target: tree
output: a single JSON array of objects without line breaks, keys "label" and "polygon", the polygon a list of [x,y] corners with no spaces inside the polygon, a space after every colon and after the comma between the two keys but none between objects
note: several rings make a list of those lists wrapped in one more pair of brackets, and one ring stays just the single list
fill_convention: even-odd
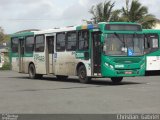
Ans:
[{"label": "tree", "polygon": [[142,27],[147,29],[151,29],[156,23],[156,19],[154,15],[148,13],[148,9],[147,7],[142,5],[138,0],[132,0],[130,3],[130,0],[126,0],[126,6],[121,9],[119,9],[113,10],[114,6],[115,6],[115,2],[111,3],[111,1],[106,2],[106,0],[104,3],[102,2],[96,5],[92,6],[90,10],[89,11],[93,16],[92,21],[93,19],[94,23],[103,22],[109,22],[107,21],[117,22],[121,21],[122,22],[136,22],[142,24]]},{"label": "tree", "polygon": [[5,38],[4,31],[0,26],[0,44],[3,40],[4,42],[4,36]]},{"label": "tree", "polygon": [[110,21],[110,20],[112,17],[113,8],[115,4],[115,2],[111,3],[111,1],[105,2],[107,1],[103,2],[102,2],[96,5],[92,6],[90,10],[89,11],[93,16],[92,21],[93,19],[94,23],[102,22],[106,22]]},{"label": "tree", "polygon": [[9,41],[10,37],[9,35],[4,34],[4,29],[3,31],[2,27],[0,27],[0,43],[4,42]]},{"label": "tree", "polygon": [[122,10],[118,9],[116,11],[115,9],[112,13],[110,20],[112,22],[122,22],[123,20],[121,16]]},{"label": "tree", "polygon": [[131,4],[129,1],[130,0],[126,0],[126,6],[122,8],[122,14],[121,19],[124,21],[133,22],[137,22],[143,25],[142,26],[142,27],[147,29],[152,28],[155,24],[156,23],[156,19],[154,15],[148,13],[148,8],[146,6],[142,6],[142,4],[137,0],[132,0]]}]

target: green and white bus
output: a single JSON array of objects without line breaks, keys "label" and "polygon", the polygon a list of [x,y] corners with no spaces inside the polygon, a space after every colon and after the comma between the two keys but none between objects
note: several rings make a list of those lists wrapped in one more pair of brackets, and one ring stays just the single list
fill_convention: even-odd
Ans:
[{"label": "green and white bus", "polygon": [[146,58],[146,75],[160,75],[160,49],[159,51],[160,47],[159,49],[160,43],[160,30],[148,29],[144,29],[143,32],[145,37],[145,41],[144,50]]},{"label": "green and white bus", "polygon": [[29,73],[29,77],[33,79],[40,78],[44,75],[52,74],[56,76],[60,79],[65,79],[69,76],[78,76],[81,83],[87,83],[93,78],[110,78],[114,83],[118,83],[122,81],[123,77],[127,77],[144,76],[145,74],[146,65],[144,53],[144,36],[142,30],[141,25],[136,23],[126,22],[104,22],[97,25],[91,25],[93,24],[71,27],[67,27],[56,29],[51,29],[42,31],[38,31],[24,32],[12,35],[11,40],[11,51],[12,65],[12,69],[21,73]]}]

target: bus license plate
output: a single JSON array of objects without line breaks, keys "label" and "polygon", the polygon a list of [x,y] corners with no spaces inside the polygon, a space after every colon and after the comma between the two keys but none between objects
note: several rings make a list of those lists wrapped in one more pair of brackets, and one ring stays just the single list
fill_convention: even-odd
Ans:
[{"label": "bus license plate", "polygon": [[124,73],[126,74],[132,74],[132,72],[131,71],[127,71],[127,72]]}]

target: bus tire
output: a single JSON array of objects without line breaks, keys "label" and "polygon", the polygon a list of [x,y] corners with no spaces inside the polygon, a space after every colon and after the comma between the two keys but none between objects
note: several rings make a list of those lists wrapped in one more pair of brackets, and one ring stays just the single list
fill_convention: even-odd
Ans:
[{"label": "bus tire", "polygon": [[78,69],[78,75],[80,83],[82,83],[86,84],[90,82],[91,80],[91,78],[86,76],[88,75],[87,74],[86,69],[84,65],[81,65]]},{"label": "bus tire", "polygon": [[32,79],[40,79],[44,76],[41,74],[36,74],[36,70],[34,64],[30,64],[29,67],[29,78]]},{"label": "bus tire", "polygon": [[65,80],[69,77],[67,76],[58,75],[56,76],[58,80]]},{"label": "bus tire", "polygon": [[119,84],[123,79],[123,77],[112,77],[111,79],[113,84]]}]

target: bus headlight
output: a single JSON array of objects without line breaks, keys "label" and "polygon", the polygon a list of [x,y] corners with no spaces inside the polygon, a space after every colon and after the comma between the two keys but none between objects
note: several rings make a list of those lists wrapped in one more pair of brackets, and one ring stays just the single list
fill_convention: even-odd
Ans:
[{"label": "bus headlight", "polygon": [[104,64],[108,67],[110,65],[107,63]]},{"label": "bus headlight", "polygon": [[115,69],[114,68],[111,64],[110,67],[111,69]]},{"label": "bus headlight", "polygon": [[110,69],[114,69],[113,65],[109,65],[108,63],[105,63],[106,66],[112,68]]},{"label": "bus headlight", "polygon": [[146,64],[142,64],[141,67],[141,69],[145,67],[143,66]]}]

